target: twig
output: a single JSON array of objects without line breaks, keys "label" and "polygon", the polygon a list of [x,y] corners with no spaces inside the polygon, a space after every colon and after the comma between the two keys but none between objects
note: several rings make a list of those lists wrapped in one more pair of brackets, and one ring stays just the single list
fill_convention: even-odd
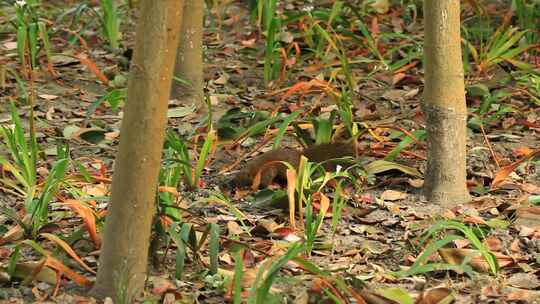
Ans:
[{"label": "twig", "polygon": [[501,169],[499,161],[495,153],[485,132],[484,128],[482,124],[480,124],[480,129],[482,133],[487,146],[497,166],[497,169]]}]

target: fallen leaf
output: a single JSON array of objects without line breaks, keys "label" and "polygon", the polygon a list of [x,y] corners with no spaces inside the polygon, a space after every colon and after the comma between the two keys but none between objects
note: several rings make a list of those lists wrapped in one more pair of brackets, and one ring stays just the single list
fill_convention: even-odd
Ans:
[{"label": "fallen leaf", "polygon": [[191,106],[187,106],[172,108],[167,110],[167,118],[179,118],[184,117],[190,114],[195,113],[196,109],[195,105],[189,105]]},{"label": "fallen leaf", "polygon": [[533,229],[540,229],[540,206],[535,206],[533,207],[521,207],[516,210],[516,216],[515,225],[520,226],[524,226],[529,227]]},{"label": "fallen leaf", "polygon": [[85,277],[77,273],[52,256],[46,256],[45,265],[57,271],[61,274],[67,277],[77,284],[81,286],[90,286],[91,282]]},{"label": "fallen leaf", "polygon": [[409,175],[416,177],[422,177],[422,174],[416,169],[412,167],[407,166],[392,162],[384,160],[376,160],[368,164],[363,168],[370,174],[379,174],[388,171],[393,170],[397,170]]},{"label": "fallen leaf", "polygon": [[255,45],[256,40],[255,38],[251,38],[253,39],[243,40],[241,41],[241,45],[247,48],[253,48]]},{"label": "fallen leaf", "polygon": [[227,224],[227,230],[229,235],[240,235],[245,234],[245,232],[239,224],[235,221],[228,221]]},{"label": "fallen leaf", "polygon": [[490,236],[484,240],[484,244],[488,247],[489,250],[494,251],[501,251],[502,249],[502,241],[498,238],[494,236]]},{"label": "fallen leaf", "polygon": [[408,194],[407,193],[394,190],[385,190],[381,195],[381,199],[385,201],[393,201],[402,200],[406,198],[407,198]]},{"label": "fallen leaf", "polygon": [[10,243],[14,241],[20,240],[23,238],[24,234],[22,227],[18,226],[18,225],[11,228],[6,232],[4,233],[0,239],[0,245]]},{"label": "fallen leaf", "polygon": [[502,183],[520,164],[538,155],[540,155],[540,149],[533,151],[531,151],[526,155],[517,161],[511,164],[504,167],[496,173],[494,178],[492,181],[491,185],[491,189],[494,189]]},{"label": "fallen leaf", "polygon": [[99,249],[101,244],[101,240],[97,231],[94,212],[89,206],[83,203],[76,200],[67,200],[63,203],[70,207],[70,209],[76,213],[82,218],[84,223],[85,223],[85,227],[91,238],[94,244],[96,249]]},{"label": "fallen leaf", "polygon": [[439,287],[437,288],[433,288],[423,292],[416,301],[415,304],[431,304],[448,303],[452,303],[454,298],[453,294],[451,289],[443,287]]},{"label": "fallen leaf", "polygon": [[176,289],[173,283],[169,280],[165,278],[161,277],[153,277],[152,280],[153,286],[151,290],[151,293],[155,295],[161,295],[167,292],[167,291],[174,290]]},{"label": "fallen leaf", "polygon": [[540,291],[528,290],[521,289],[517,288],[511,288],[511,291],[505,295],[507,300],[510,301],[515,302],[532,303],[536,303],[537,300],[540,299]]},{"label": "fallen leaf", "polygon": [[59,97],[55,95],[45,94],[40,94],[37,96],[46,100],[53,100]]},{"label": "fallen leaf", "polygon": [[507,281],[509,285],[519,288],[530,289],[528,290],[537,289],[540,285],[540,280],[537,275],[530,273],[515,273],[509,277]]},{"label": "fallen leaf", "polygon": [[44,260],[39,262],[29,262],[17,263],[14,270],[13,277],[24,280],[32,276],[35,281],[41,282],[45,282],[54,285],[57,281],[57,273],[50,268],[44,266]]},{"label": "fallen leaf", "polygon": [[39,235],[57,244],[58,245],[82,267],[91,273],[95,274],[96,272],[85,263],[66,242],[55,235],[50,233],[42,233]]},{"label": "fallen leaf", "polygon": [[214,80],[214,83],[220,85],[224,85],[228,82],[229,76],[226,74],[221,74],[218,78]]},{"label": "fallen leaf", "polygon": [[98,183],[100,184],[92,184],[83,186],[82,191],[91,196],[96,197],[101,197],[105,196],[109,193],[109,189],[108,186],[103,183]]},{"label": "fallen leaf", "polygon": [[17,42],[13,41],[9,41],[11,42],[6,42],[3,44],[3,48],[7,50],[13,50],[17,48]]},{"label": "fallen leaf", "polygon": [[289,242],[296,242],[301,240],[301,238],[294,233],[296,232],[292,229],[287,227],[282,227],[284,228],[279,228],[275,230],[272,234],[278,238],[285,240]]},{"label": "fallen leaf", "polygon": [[[446,262],[453,265],[461,265],[466,257],[470,257],[469,265],[477,271],[486,273],[490,271],[490,267],[481,254],[480,251],[472,249],[441,248],[438,251],[440,256]],[[515,262],[511,257],[495,252],[493,254],[497,260],[499,267],[504,267],[512,264]]]},{"label": "fallen leaf", "polygon": [[422,188],[424,183],[424,180],[422,179],[408,179],[407,181],[409,185],[415,188]]},{"label": "fallen leaf", "polygon": [[107,77],[101,71],[97,65],[89,58],[82,54],[78,54],[80,55],[75,55],[76,58],[79,59],[80,63],[86,66],[103,84],[107,85],[109,81]]}]

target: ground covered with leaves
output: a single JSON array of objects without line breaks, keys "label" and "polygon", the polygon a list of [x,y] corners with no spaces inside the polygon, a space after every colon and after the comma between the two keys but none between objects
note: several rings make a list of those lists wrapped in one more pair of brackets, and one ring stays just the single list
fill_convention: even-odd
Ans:
[{"label": "ground covered with leaves", "polygon": [[[536,1],[466,1],[462,7],[462,34],[468,110],[468,185],[473,201],[447,211],[432,205],[421,197],[426,154],[425,128],[421,105],[423,84],[422,49],[422,9],[420,1],[280,1],[274,10],[251,8],[243,1],[217,1],[206,11],[204,44],[206,93],[211,110],[208,116],[176,100],[170,101],[168,131],[156,200],[157,217],[153,226],[150,274],[143,300],[158,303],[221,303],[243,299],[251,303],[492,303],[536,303],[540,297],[540,46],[539,30],[540,4]],[[125,97],[137,10],[126,5],[119,8],[120,25],[119,48],[111,47],[114,37],[104,29],[106,9],[97,2],[44,1],[22,9],[20,4],[6,2],[0,8],[0,84],[2,139],[0,147],[0,302],[21,303],[27,301],[96,302],[85,294],[95,277]],[[338,172],[325,173],[314,164],[306,164],[288,178],[259,191],[228,187],[228,182],[249,158],[277,147],[301,148],[308,144],[348,139],[356,135],[358,156],[343,163]],[[293,224],[290,219],[288,193],[305,202]],[[21,27],[28,33],[28,48],[21,47]],[[27,72],[30,66],[36,67],[33,77]]]}]

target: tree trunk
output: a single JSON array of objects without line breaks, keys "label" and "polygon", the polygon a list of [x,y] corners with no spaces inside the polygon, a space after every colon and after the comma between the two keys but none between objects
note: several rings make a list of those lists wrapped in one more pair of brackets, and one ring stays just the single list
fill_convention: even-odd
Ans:
[{"label": "tree trunk", "polygon": [[425,54],[425,83],[423,108],[426,119],[428,141],[428,158],[425,179],[424,192],[429,202],[444,207],[451,207],[469,201],[470,197],[466,185],[466,129],[467,109],[465,99],[464,80],[461,50],[460,29],[460,0],[424,0],[425,36],[424,50]]},{"label": "tree trunk", "polygon": [[185,83],[174,81],[171,95],[186,105],[196,105],[199,112],[206,112],[206,106],[204,100],[204,87],[203,60],[202,49],[203,29],[204,7],[204,1],[200,0],[185,0],[184,12],[181,27],[181,38],[179,44],[174,75],[182,79]]},{"label": "tree trunk", "polygon": [[137,26],[135,47],[128,88],[128,96],[122,123],[119,150],[115,161],[111,201],[104,231],[104,241],[100,256],[97,280],[91,293],[98,298],[109,297],[116,299],[115,303],[132,303],[132,299],[143,290],[146,277],[148,250],[152,218],[155,212],[155,196],[166,123],[166,117],[172,74],[179,35],[179,29],[182,16],[183,1],[173,0],[142,0],[140,4],[140,15]]}]

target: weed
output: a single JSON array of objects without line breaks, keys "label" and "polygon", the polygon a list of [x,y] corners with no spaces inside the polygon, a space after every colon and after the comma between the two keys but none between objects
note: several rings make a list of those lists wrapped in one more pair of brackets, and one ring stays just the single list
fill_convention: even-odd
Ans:
[{"label": "weed", "polygon": [[45,50],[49,63],[49,67],[52,71],[50,46],[46,24],[41,21],[38,13],[40,4],[40,0],[29,0],[27,1],[17,1],[15,5],[15,20],[14,27],[16,28],[17,36],[17,47],[19,58],[23,67],[26,68],[27,64],[26,58],[27,50],[29,51],[30,63],[31,70],[37,67],[37,57],[40,46],[37,44],[40,39]]},{"label": "weed", "polygon": [[9,172],[15,179],[15,181],[5,176],[0,177],[0,182],[6,186],[15,193],[25,198],[26,205],[29,205],[33,200],[35,196],[37,188],[37,179],[36,175],[37,169],[37,159],[38,147],[34,131],[31,128],[28,140],[25,136],[21,121],[14,103],[11,103],[11,117],[13,124],[13,129],[2,125],[0,132],[4,140],[4,144],[11,156],[11,161],[0,155],[0,163],[3,167],[5,171]]},{"label": "weed", "polygon": [[120,30],[119,32],[120,21],[118,9],[114,0],[101,0],[100,3],[102,11],[101,19],[100,20],[102,24],[103,32],[110,45],[114,49],[119,49],[119,42]]},{"label": "weed", "polygon": [[[199,187],[199,183],[202,172],[205,166],[208,162],[213,150],[215,150],[216,140],[216,132],[211,128],[209,130],[197,159],[190,153],[184,140],[180,139],[177,134],[169,130],[166,135],[166,142],[165,146],[172,151],[173,159],[178,162],[181,169],[183,178],[187,186],[191,189],[195,189]],[[192,169],[191,161],[196,161],[195,168]]]},{"label": "weed", "polygon": [[512,0],[512,6],[517,16],[518,22],[519,27],[528,31],[525,35],[525,38],[528,44],[535,44],[539,39],[539,33],[540,27],[538,21],[540,17],[540,2],[536,1],[516,0]]},{"label": "weed", "polygon": [[277,0],[270,0],[268,1],[260,1],[258,6],[262,9],[264,18],[263,19],[264,29],[266,36],[266,44],[264,62],[264,81],[266,85],[269,85],[270,81],[274,79],[278,74],[280,69],[280,54],[277,50],[281,47],[277,35],[281,28],[281,19],[276,13],[276,6]]},{"label": "weed", "polygon": [[268,303],[273,298],[270,294],[270,289],[273,283],[276,279],[279,271],[287,262],[295,257],[305,250],[304,246],[300,243],[294,243],[289,248],[285,254],[274,261],[268,260],[265,265],[262,265],[257,273],[255,280],[250,290],[247,302],[249,304],[259,304]]},{"label": "weed", "polygon": [[448,235],[441,239],[430,243],[409,269],[404,271],[393,273],[399,277],[408,276],[440,270],[455,270],[459,272],[465,273],[471,277],[475,275],[470,265],[467,264],[471,257],[466,257],[461,265],[438,263],[427,263],[429,256],[438,250],[450,243],[459,240],[467,239],[474,248],[478,250],[488,265],[491,272],[496,275],[498,268],[498,264],[496,259],[489,250],[476,235],[475,231],[471,228],[457,221],[447,220],[449,221],[440,221],[433,225],[429,230],[425,232],[420,243],[425,243],[430,238],[434,238],[436,233],[440,231],[453,230],[458,230],[465,236],[453,235]]},{"label": "weed", "polygon": [[[475,62],[477,72],[484,72],[491,67],[504,61],[509,63],[520,69],[527,70],[531,70],[531,66],[527,63],[516,58],[533,46],[528,43],[520,43],[520,39],[527,33],[527,30],[519,30],[518,28],[506,27],[503,25],[496,30],[496,31],[485,43],[481,42],[478,48],[473,45],[470,41],[465,38],[464,43],[465,43],[464,54],[465,59],[470,58]],[[468,59],[463,62],[466,70],[470,70]],[[465,37],[468,36],[466,29],[464,32]]]}]

